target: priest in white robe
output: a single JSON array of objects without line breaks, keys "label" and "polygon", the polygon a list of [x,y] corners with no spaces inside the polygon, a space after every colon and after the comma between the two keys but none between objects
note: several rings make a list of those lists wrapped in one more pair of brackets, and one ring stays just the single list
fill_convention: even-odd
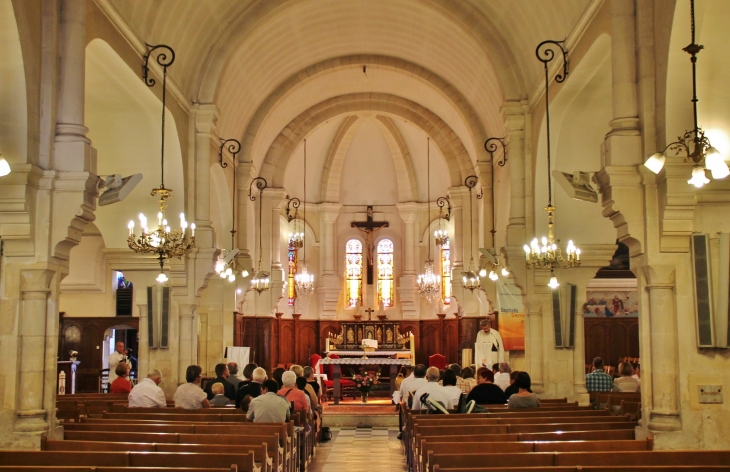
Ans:
[{"label": "priest in white robe", "polygon": [[491,369],[492,364],[504,362],[504,348],[501,336],[496,329],[491,329],[491,323],[487,320],[480,321],[480,331],[478,332],[475,344],[475,365],[478,367],[483,365]]},{"label": "priest in white robe", "polygon": [[109,356],[109,384],[114,381],[117,377],[115,372],[116,366],[120,363],[127,363],[131,368],[131,362],[128,356],[128,352],[125,347],[123,342],[117,342],[115,347],[115,351]]}]

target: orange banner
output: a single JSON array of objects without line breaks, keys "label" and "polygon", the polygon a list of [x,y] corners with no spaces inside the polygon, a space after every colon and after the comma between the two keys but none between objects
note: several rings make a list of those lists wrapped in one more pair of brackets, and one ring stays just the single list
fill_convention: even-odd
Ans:
[{"label": "orange banner", "polygon": [[500,280],[497,286],[497,295],[499,311],[498,326],[498,330],[502,338],[505,351],[517,351],[525,349],[525,331],[524,326],[525,316],[520,289],[509,281],[506,285]]}]

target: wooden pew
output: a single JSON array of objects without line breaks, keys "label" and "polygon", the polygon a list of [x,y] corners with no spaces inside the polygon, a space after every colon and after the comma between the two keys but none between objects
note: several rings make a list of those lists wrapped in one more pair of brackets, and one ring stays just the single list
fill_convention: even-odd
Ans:
[{"label": "wooden pew", "polygon": [[203,409],[204,413],[168,413],[162,414],[136,413],[117,413],[107,412],[103,414],[103,419],[116,420],[136,420],[159,421],[178,421],[211,422],[238,421],[242,422],[247,421],[246,415],[242,413],[239,409],[237,414],[221,413],[217,410],[207,409]]},{"label": "wooden pew", "polygon": [[237,466],[238,472],[259,472],[254,463],[253,452],[230,454],[220,454],[197,453],[193,454],[175,453],[140,452],[81,452],[59,451],[34,451],[14,450],[12,451],[0,451],[0,464],[8,466],[52,466],[57,467],[59,463],[64,465],[75,466],[148,467],[175,467],[226,468],[230,470],[231,465]]},{"label": "wooden pew", "polygon": [[[634,472],[663,472],[686,471],[688,472],[697,471],[697,466],[684,466],[680,465],[676,466],[632,466],[628,467],[620,466],[579,466],[573,467],[569,466],[565,467],[516,467],[504,468],[500,467],[496,468],[484,467],[456,468],[449,467],[445,468],[436,465],[433,470],[436,472],[495,472],[499,471],[520,472],[615,472],[619,471]],[[702,466],[702,472],[726,472],[730,471],[730,466]]]},{"label": "wooden pew", "polygon": [[[52,472],[140,472],[140,468],[130,467],[108,467],[86,466],[20,466],[14,465],[12,466],[0,465],[0,471],[7,471]],[[237,472],[238,468],[234,465],[228,468],[210,468],[188,467],[153,467],[145,468],[143,472]]]},{"label": "wooden pew", "polygon": [[[458,444],[458,452],[462,454],[477,453],[481,454],[488,453],[513,453],[552,452],[570,452],[579,451],[583,452],[632,451],[653,451],[653,440],[627,440],[611,441],[595,440],[593,441],[560,441],[542,442],[534,441],[512,442],[493,442],[489,443],[471,442]],[[423,441],[423,454],[421,461],[422,471],[432,470],[433,466],[429,468],[434,454],[448,454],[454,452],[454,443],[439,443],[435,441]]]},{"label": "wooden pew", "polygon": [[[95,432],[70,432],[65,432],[65,441],[42,440],[40,449],[45,450],[44,444],[49,444],[48,450],[55,450],[50,447],[60,447],[54,443],[79,443],[86,444],[96,442],[101,442],[113,444],[123,444],[125,448],[130,444],[135,444],[128,450],[151,450],[146,448],[153,444],[159,447],[164,444],[209,445],[219,445],[254,446],[262,442],[266,444],[268,454],[272,460],[272,467],[275,472],[284,470],[284,449],[281,445],[278,433],[268,434],[259,433],[255,435],[246,436],[242,435],[218,435],[162,433],[112,432],[106,432],[102,435]],[[91,445],[84,445],[80,450],[100,450]],[[123,450],[121,449],[102,449],[106,450]]]},{"label": "wooden pew", "polygon": [[672,467],[680,465],[691,466],[697,469],[705,470],[706,466],[722,466],[727,467],[730,462],[730,451],[714,451],[695,450],[691,451],[626,451],[619,454],[612,452],[562,452],[552,453],[546,452],[493,454],[489,453],[434,454],[430,455],[429,472],[434,471],[437,464],[442,471],[451,468],[460,468],[474,470],[488,465],[493,468],[518,467],[552,467],[573,467],[580,467],[583,471],[588,466],[610,467],[614,469],[619,466],[629,467],[633,470],[640,466],[657,466]]},{"label": "wooden pew", "polygon": [[[41,451],[107,451],[111,452],[128,451],[205,453],[217,453],[226,454],[231,452],[230,445],[206,444],[148,443],[124,442],[89,441],[52,440],[41,438]],[[260,464],[262,472],[273,472],[273,458],[270,458],[267,452],[267,444],[259,442],[252,444],[243,443],[237,445],[241,450],[253,452],[255,463]]]}]

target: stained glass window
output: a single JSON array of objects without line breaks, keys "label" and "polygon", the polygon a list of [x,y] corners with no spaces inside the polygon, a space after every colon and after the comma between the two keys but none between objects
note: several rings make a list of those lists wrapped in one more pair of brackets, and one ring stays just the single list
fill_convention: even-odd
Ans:
[{"label": "stained glass window", "polygon": [[441,295],[444,305],[449,305],[452,294],[451,279],[450,247],[450,240],[447,236],[440,251],[441,259],[441,281],[442,285],[441,290]]},{"label": "stained glass window", "polygon": [[378,278],[378,306],[381,302],[384,307],[392,307],[394,303],[394,265],[393,244],[391,240],[387,239],[382,239],[377,246],[377,256],[378,270],[377,274]]},{"label": "stained glass window", "polygon": [[363,262],[362,243],[356,239],[351,239],[346,244],[346,295],[348,307],[355,307],[362,305],[362,280]]},{"label": "stained glass window", "polygon": [[297,248],[295,247],[292,239],[290,239],[288,247],[288,263],[287,286],[288,305],[294,305],[296,294],[295,277],[297,270]]}]

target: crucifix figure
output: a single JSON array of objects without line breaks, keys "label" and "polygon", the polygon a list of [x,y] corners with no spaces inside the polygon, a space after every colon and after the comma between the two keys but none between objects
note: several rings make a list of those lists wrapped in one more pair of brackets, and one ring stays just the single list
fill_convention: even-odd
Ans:
[{"label": "crucifix figure", "polygon": [[373,285],[373,267],[374,233],[382,228],[390,226],[388,222],[377,222],[373,221],[373,206],[367,206],[367,220],[364,222],[352,222],[351,227],[355,228],[365,233],[365,249],[367,253],[367,285]]},{"label": "crucifix figure", "polygon": [[371,321],[371,314],[375,311],[371,308],[367,308],[369,309],[363,310],[368,313],[368,321]]}]

